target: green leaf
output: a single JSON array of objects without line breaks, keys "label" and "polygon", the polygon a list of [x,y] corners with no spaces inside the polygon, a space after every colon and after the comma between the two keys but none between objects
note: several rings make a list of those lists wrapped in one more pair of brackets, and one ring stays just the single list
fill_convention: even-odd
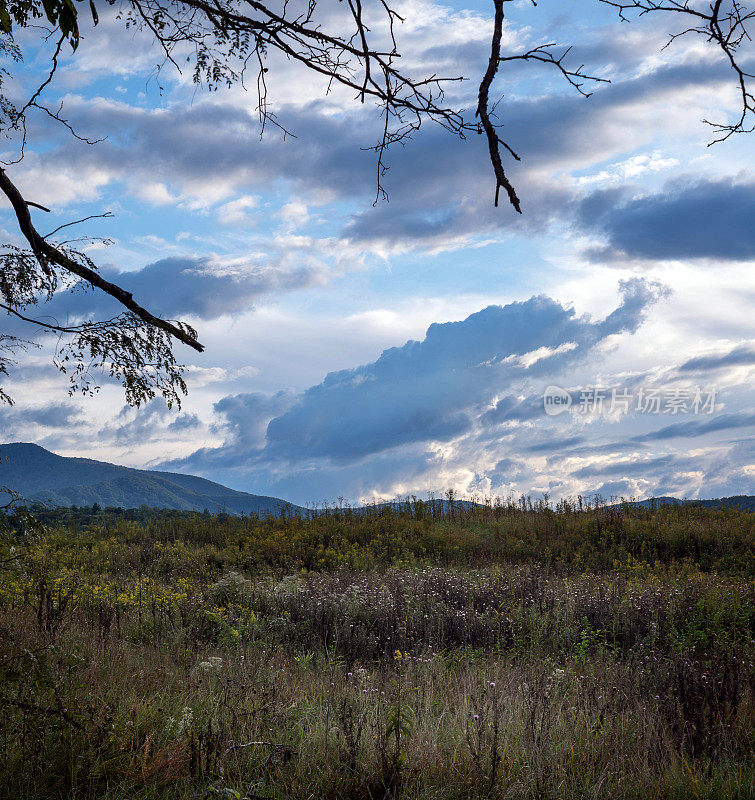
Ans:
[{"label": "green leaf", "polygon": [[5,33],[11,33],[12,29],[12,22],[6,7],[3,2],[0,6],[0,29]]}]

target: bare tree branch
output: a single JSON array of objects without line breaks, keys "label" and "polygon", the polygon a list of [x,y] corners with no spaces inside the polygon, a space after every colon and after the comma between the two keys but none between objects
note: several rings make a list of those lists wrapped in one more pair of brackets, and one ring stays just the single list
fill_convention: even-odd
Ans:
[{"label": "bare tree branch", "polygon": [[[491,85],[497,73],[501,59],[500,54],[503,22],[504,16],[504,3],[509,0],[493,0],[495,8],[494,24],[490,55],[487,69],[480,84],[476,114],[485,133],[487,138],[489,152],[496,180],[495,198],[494,203],[498,207],[500,187],[506,190],[510,203],[518,213],[522,213],[520,200],[514,188],[505,173],[500,152],[500,146],[502,142],[490,117],[489,104],[489,94]],[[519,156],[506,144],[506,149],[519,161]]]},{"label": "bare tree branch", "polygon": [[[93,219],[104,218],[113,218],[113,213],[109,211],[99,214],[95,214],[87,216],[81,219],[60,225],[52,231],[44,235],[42,238],[48,239],[56,233],[65,228],[73,226]],[[27,206],[31,204],[27,202]]]},{"label": "bare tree branch", "polygon": [[586,81],[609,83],[611,80],[590,75],[584,72],[584,64],[574,69],[568,67],[565,62],[573,46],[566,47],[560,56],[556,56],[552,50],[557,46],[554,42],[538,46],[520,54],[505,56],[500,57],[500,63],[522,60],[538,62],[553,66],[566,80],[572,86],[585,98],[589,98],[593,94],[583,89]]}]

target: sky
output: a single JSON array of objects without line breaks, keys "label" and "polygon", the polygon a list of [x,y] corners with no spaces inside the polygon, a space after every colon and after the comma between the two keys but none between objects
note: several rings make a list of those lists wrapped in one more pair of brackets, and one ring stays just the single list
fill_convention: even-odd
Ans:
[{"label": "sky", "polygon": [[[716,49],[690,36],[662,49],[679,21],[658,15],[620,24],[613,9],[583,0],[508,3],[502,50],[511,54],[548,41],[573,46],[571,63],[605,79],[586,100],[545,67],[504,64],[491,89],[506,138],[522,158],[506,166],[522,201],[523,215],[493,203],[494,180],[483,136],[459,140],[432,123],[388,154],[387,199],[376,199],[375,145],[381,134],[377,111],[282,58],[271,57],[268,75],[270,105],[290,136],[269,125],[261,136],[256,93],[238,86],[209,93],[172,68],[155,69],[162,58],[147,36],[124,28],[114,8],[103,10],[98,28],[85,25],[77,53],[66,53],[45,97],[86,137],[103,141],[88,146],[40,115],[31,119],[25,159],[7,170],[31,199],[52,209],[33,213],[40,230],[94,214],[113,213],[75,228],[89,257],[155,313],[188,321],[198,330],[204,354],[176,345],[190,391],[179,410],[158,399],[137,410],[125,405],[122,388],[105,378],[95,397],[68,396],[68,382],[50,363],[56,341],[35,334],[41,347],[22,356],[3,385],[16,404],[0,409],[0,441],[33,441],[57,453],[202,475],[237,489],[307,503],[366,500],[452,490],[463,496],[717,497],[755,492],[755,216],[754,133],[709,146],[714,131],[701,120],[728,121],[738,116],[736,82]],[[451,85],[447,100],[458,108],[473,108],[491,36],[492,4],[478,0],[448,4],[410,0],[399,4],[404,21],[397,32],[403,67],[414,74],[465,75],[469,80]],[[61,293],[37,313],[71,321],[109,317],[116,307],[94,292]],[[44,78],[50,55],[27,33],[23,67],[5,90],[17,99]],[[21,243],[6,208],[0,209],[2,242]],[[755,62],[753,48],[740,54],[745,64]],[[7,141],[2,158],[12,159],[14,142]]]}]

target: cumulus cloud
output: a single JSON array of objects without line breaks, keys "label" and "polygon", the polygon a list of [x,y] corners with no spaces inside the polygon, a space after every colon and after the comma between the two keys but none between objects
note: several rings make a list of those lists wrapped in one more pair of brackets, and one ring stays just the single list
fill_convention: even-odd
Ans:
[{"label": "cumulus cloud", "polygon": [[235,468],[247,466],[257,461],[259,452],[264,446],[266,430],[271,420],[286,410],[293,401],[292,392],[281,391],[271,395],[255,392],[226,396],[214,404],[214,411],[223,418],[224,424],[218,427],[226,434],[226,442],[222,448],[205,448],[194,453],[189,460],[203,464],[206,469],[210,464],[214,468]]},{"label": "cumulus cloud", "polygon": [[[541,84],[528,65],[513,65],[504,75],[506,94],[498,108],[506,137],[524,160],[507,163],[524,202],[525,216],[492,206],[493,180],[483,137],[458,141],[439,128],[425,125],[407,147],[393,150],[384,182],[391,200],[374,208],[375,154],[365,150],[381,136],[379,114],[338,91],[313,103],[315,84],[294,76],[293,65],[276,64],[273,91],[277,116],[298,138],[282,137],[270,127],[262,141],[249,97],[235,90],[185,101],[189,81],[169,84],[163,98],[140,95],[126,79],[151,61],[146,49],[124,47],[111,13],[101,23],[105,46],[81,48],[67,73],[66,115],[89,136],[110,135],[93,149],[40,122],[31,134],[43,146],[14,169],[35,202],[70,206],[96,200],[95,214],[113,202],[120,208],[118,235],[160,254],[118,264],[155,262],[131,273],[104,269],[159,314],[215,320],[202,326],[218,345],[190,375],[192,410],[174,418],[153,407],[125,412],[89,439],[148,459],[195,451],[170,465],[243,487],[305,500],[438,488],[566,493],[596,487],[616,493],[751,485],[753,451],[721,439],[742,438],[752,424],[745,393],[714,418],[696,419],[544,417],[541,390],[551,382],[572,387],[599,379],[630,384],[649,375],[628,377],[607,354],[636,330],[648,306],[663,294],[657,286],[637,281],[625,285],[621,305],[604,319],[584,317],[547,297],[487,308],[457,322],[434,325],[420,338],[414,310],[358,349],[334,336],[328,322],[359,294],[357,314],[384,305],[395,315],[420,302],[452,304],[464,292],[463,312],[443,312],[443,318],[462,317],[489,301],[468,303],[490,288],[475,265],[492,253],[508,296],[526,296],[534,284],[563,294],[565,273],[584,307],[597,307],[595,270],[562,251],[600,243],[591,256],[628,266],[628,262],[707,258],[726,266],[752,257],[752,182],[721,176],[739,169],[737,144],[704,152],[700,117],[722,118],[733,97],[731,70],[703,45],[659,53],[667,25],[603,27],[558,7],[554,13],[511,5],[537,25],[506,28],[504,46],[510,50],[565,36],[577,25],[588,42],[574,57],[614,80],[586,101],[547,77]],[[478,75],[489,47],[489,16],[410,0],[404,34],[412,46],[412,69]],[[687,332],[678,356],[657,365],[657,374],[678,381],[719,369],[722,383],[752,363],[752,347],[741,343],[728,352],[704,354],[748,335],[746,324],[722,334],[720,314],[712,307],[707,337],[690,345],[689,322],[666,319],[663,333]],[[236,320],[231,342],[224,317],[300,289],[315,288],[350,271],[341,295],[291,296],[275,331],[260,314],[252,342],[250,317]],[[464,252],[470,280],[426,281],[427,254],[504,241],[507,247]],[[92,293],[61,298],[43,310],[62,319],[107,314],[112,310]],[[381,264],[400,273],[409,302],[397,306],[375,273],[355,278],[355,266]],[[474,81],[452,85],[448,102],[474,108]],[[517,242],[525,239],[533,269],[515,273]],[[680,163],[700,174],[661,183],[664,171],[678,172]],[[97,95],[118,72],[119,100]],[[656,357],[646,340],[636,340],[636,362]],[[686,472],[692,445],[700,445],[699,470]],[[672,268],[664,264],[664,281],[687,285]],[[306,391],[276,392],[281,385],[311,385]],[[39,425],[67,418],[40,411]],[[638,456],[647,471],[624,475]],[[387,341],[401,342],[419,336],[374,358]],[[699,277],[711,264],[696,263],[699,297]],[[111,49],[129,56],[114,64]],[[745,286],[736,301],[746,309]],[[190,240],[170,233],[189,229]],[[348,363],[363,366],[327,373]],[[547,238],[558,234],[558,253]],[[361,299],[378,287],[379,298]]]},{"label": "cumulus cloud", "polygon": [[[524,161],[509,165],[527,210],[525,218],[492,207],[492,174],[487,151],[479,137],[458,141],[437,126],[424,127],[409,146],[390,153],[391,170],[383,177],[392,201],[372,210],[369,202],[375,195],[375,154],[364,150],[380,139],[380,118],[367,106],[334,111],[328,102],[289,102],[276,108],[278,116],[297,137],[284,142],[273,132],[258,140],[258,120],[236,95],[214,95],[187,106],[179,103],[152,109],[104,98],[68,97],[66,106],[79,125],[94,135],[120,132],[92,149],[69,140],[51,145],[44,156],[45,169],[66,182],[45,196],[48,182],[39,180],[41,166],[34,155],[19,167],[19,180],[43,202],[67,202],[81,197],[80,175],[87,175],[86,186],[91,197],[115,182],[133,195],[158,204],[172,202],[194,211],[214,207],[222,224],[248,226],[254,217],[256,196],[281,183],[294,189],[298,199],[283,203],[283,217],[298,225],[304,218],[298,197],[303,193],[308,203],[355,202],[341,233],[355,242],[383,253],[393,250],[454,248],[476,236],[543,230],[553,221],[567,218],[590,176],[563,181],[563,172],[589,169],[598,160],[614,158],[653,139],[655,131],[636,125],[637,115],[653,116],[656,127],[678,132],[699,124],[700,112],[686,100],[685,92],[715,91],[731,82],[730,70],[700,59],[691,63],[657,64],[638,72],[619,65],[616,84],[598,89],[589,100],[558,92],[524,91],[503,103],[507,137]],[[657,155],[629,157],[611,167],[621,181],[670,166],[672,160]],[[614,29],[601,57],[611,50],[632,61],[616,41]],[[479,26],[465,25],[471,48],[479,47]]]},{"label": "cumulus cloud", "polygon": [[116,445],[134,446],[146,441],[163,439],[168,435],[180,437],[195,434],[204,426],[197,414],[185,413],[172,413],[161,399],[154,399],[138,410],[125,405],[113,420],[101,430],[101,435]]},{"label": "cumulus cloud", "polygon": [[[522,303],[489,307],[461,321],[430,325],[423,341],[407,342],[403,347],[386,350],[374,364],[329,374],[322,383],[307,390],[294,406],[268,425],[266,451],[272,456],[298,460],[317,457],[346,462],[405,443],[451,439],[469,430],[475,418],[480,415],[511,380],[527,375],[546,374],[583,355],[608,335],[635,331],[648,304],[654,299],[658,289],[638,280],[623,285],[623,303],[605,319],[595,323],[543,295]],[[577,345],[530,364],[508,360],[511,355],[523,355],[543,347],[557,349],[566,342]]]},{"label": "cumulus cloud", "polygon": [[249,394],[225,397],[214,408],[223,419],[226,441],[223,447],[199,450],[187,458],[167,465],[184,469],[244,469],[251,475],[311,474],[312,468],[322,477],[326,471],[342,474],[351,463],[359,462],[359,473],[374,473],[374,459],[387,464],[383,454],[409,458],[416,465],[437,462],[437,451],[460,439],[476,439],[479,443],[496,435],[491,432],[509,422],[543,417],[542,394],[519,399],[517,394],[523,386],[539,386],[548,375],[557,374],[584,359],[611,336],[636,332],[647,308],[661,296],[663,288],[638,279],[622,283],[622,303],[603,320],[593,320],[543,295],[504,306],[491,306],[460,321],[431,324],[423,339],[385,350],[376,361],[356,368],[334,372],[298,396]]},{"label": "cumulus cloud", "polygon": [[259,198],[247,195],[243,195],[222,205],[217,209],[217,217],[219,222],[224,225],[232,226],[253,224],[254,220],[254,211],[259,207]]},{"label": "cumulus cloud", "polygon": [[[431,325],[422,339],[386,350],[376,360],[355,368],[333,372],[303,393],[230,395],[216,404],[217,432],[225,438],[223,446],[206,448],[162,466],[211,476],[244,489],[282,495],[301,502],[345,496],[352,500],[453,487],[471,493],[549,492],[553,497],[594,491],[606,496],[643,496],[660,493],[694,496],[733,487],[746,492],[752,453],[736,442],[744,431],[755,429],[755,417],[748,409],[748,394],[740,387],[726,396],[726,412],[676,419],[632,411],[625,415],[567,413],[554,419],[543,412],[542,390],[551,383],[568,386],[593,383],[596,367],[606,357],[608,340],[626,339],[636,331],[650,306],[664,296],[664,288],[636,279],[622,285],[622,302],[602,320],[578,315],[572,309],[542,295],[504,306],[490,306],[459,321]],[[678,367],[667,365],[631,375],[606,373],[610,385],[640,386],[682,380]],[[724,484],[717,476],[719,468],[729,477]],[[573,397],[578,403],[579,389],[571,389]]]}]

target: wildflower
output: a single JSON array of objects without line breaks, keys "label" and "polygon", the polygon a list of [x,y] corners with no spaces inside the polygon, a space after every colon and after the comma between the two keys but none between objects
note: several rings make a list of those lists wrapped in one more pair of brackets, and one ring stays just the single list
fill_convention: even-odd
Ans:
[{"label": "wildflower", "polygon": [[222,667],[223,659],[217,656],[212,656],[206,661],[200,662],[199,666],[202,670],[206,672],[214,670],[218,670]]},{"label": "wildflower", "polygon": [[178,722],[178,733],[180,734],[191,728],[193,721],[193,711],[191,707],[185,706],[182,710],[181,717]]}]

